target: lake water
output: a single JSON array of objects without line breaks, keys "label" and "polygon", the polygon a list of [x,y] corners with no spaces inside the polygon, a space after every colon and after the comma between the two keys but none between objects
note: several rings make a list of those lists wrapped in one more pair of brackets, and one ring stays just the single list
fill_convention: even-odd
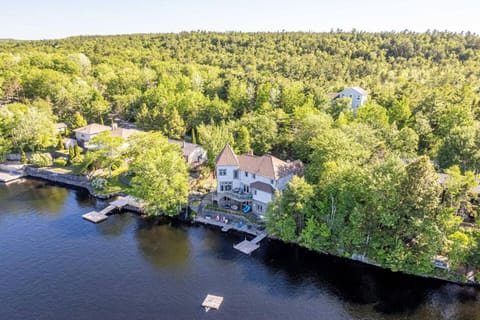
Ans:
[{"label": "lake water", "polygon": [[[106,204],[91,198],[83,191],[64,188],[33,180],[22,183],[0,186],[0,319],[277,319],[476,319],[480,319],[479,290],[392,273],[341,259],[319,255],[291,246],[268,240],[264,241],[260,249],[248,256],[234,250],[232,244],[244,239],[242,235],[225,233],[202,226],[191,226],[179,223],[158,223],[147,222],[130,213],[117,214],[97,226],[82,219],[81,215],[91,210],[103,208]],[[224,296],[224,301],[219,311],[205,312],[200,306],[207,293]]]}]

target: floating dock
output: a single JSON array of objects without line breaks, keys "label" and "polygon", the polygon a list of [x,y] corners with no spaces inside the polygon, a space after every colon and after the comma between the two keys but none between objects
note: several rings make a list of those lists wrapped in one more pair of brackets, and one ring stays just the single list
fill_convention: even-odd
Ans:
[{"label": "floating dock", "polygon": [[121,197],[116,200],[111,202],[108,206],[99,212],[95,211],[92,211],[86,214],[82,215],[82,218],[94,223],[99,223],[104,221],[108,219],[108,214],[117,209],[121,209],[126,206],[138,207],[139,208],[141,207],[139,203],[135,201],[132,197]]},{"label": "floating dock", "polygon": [[109,218],[108,217],[108,216],[103,213],[95,211],[93,211],[86,214],[82,215],[82,218],[94,223],[99,223]]},{"label": "floating dock", "polygon": [[260,247],[259,242],[261,242],[267,235],[266,233],[262,233],[258,235],[253,239],[251,240],[245,240],[233,246],[236,250],[238,250],[243,253],[247,254],[251,254],[254,251]]},{"label": "floating dock", "polygon": [[219,310],[221,303],[222,303],[224,298],[220,296],[217,296],[208,294],[206,298],[204,300],[202,304],[202,307],[204,307],[206,312],[207,312],[211,309]]}]

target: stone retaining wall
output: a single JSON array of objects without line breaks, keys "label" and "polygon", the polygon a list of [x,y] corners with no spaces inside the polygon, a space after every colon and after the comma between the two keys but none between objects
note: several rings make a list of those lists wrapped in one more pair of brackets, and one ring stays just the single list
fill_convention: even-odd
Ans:
[{"label": "stone retaining wall", "polygon": [[89,194],[95,195],[95,194],[88,180],[85,176],[79,176],[66,173],[61,173],[42,168],[38,168],[30,166],[25,167],[25,173],[29,176],[46,180],[53,182],[58,183],[69,185],[86,189],[91,193]]}]

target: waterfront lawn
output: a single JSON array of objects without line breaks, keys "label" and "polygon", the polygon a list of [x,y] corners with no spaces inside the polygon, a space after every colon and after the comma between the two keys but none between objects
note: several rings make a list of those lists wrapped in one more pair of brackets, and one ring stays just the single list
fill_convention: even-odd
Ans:
[{"label": "waterfront lawn", "polygon": [[102,195],[106,195],[123,192],[124,193],[128,193],[130,186],[125,183],[121,181],[121,175],[125,173],[128,169],[128,166],[123,166],[113,171],[112,172],[112,176],[110,177],[107,172],[100,177],[105,178],[107,182],[104,188],[100,189],[101,188],[94,188],[96,193]]},{"label": "waterfront lawn", "polygon": [[71,167],[58,166],[48,167],[49,172],[50,171],[55,172],[63,174],[73,174],[72,169]]}]

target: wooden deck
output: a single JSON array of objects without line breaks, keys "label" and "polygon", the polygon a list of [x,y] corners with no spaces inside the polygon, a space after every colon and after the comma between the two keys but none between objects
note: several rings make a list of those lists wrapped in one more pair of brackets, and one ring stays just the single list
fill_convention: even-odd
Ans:
[{"label": "wooden deck", "polygon": [[238,250],[243,253],[248,254],[250,254],[261,246],[258,244],[268,235],[264,232],[255,237],[254,239],[250,240],[245,240],[233,246],[236,250]]},{"label": "wooden deck", "polygon": [[202,304],[202,305],[205,309],[206,313],[207,312],[211,309],[219,310],[221,303],[222,303],[224,298],[220,296],[217,296],[208,294],[206,298],[204,300]]},{"label": "wooden deck", "polygon": [[222,222],[212,218],[208,219],[204,217],[200,216],[198,216],[194,218],[195,223],[196,222],[221,227],[223,232],[226,232],[230,230],[235,230],[255,236],[259,235],[261,231],[258,231],[254,228],[249,229],[247,224],[243,224],[240,228],[237,224],[226,224]]},{"label": "wooden deck", "polygon": [[108,219],[108,216],[99,212],[95,211],[93,211],[86,214],[82,215],[82,218],[94,223],[99,223]]},{"label": "wooden deck", "polygon": [[95,211],[92,211],[86,214],[82,215],[82,218],[94,223],[99,223],[108,219],[108,214],[117,209],[121,209],[126,206],[131,206],[141,208],[141,204],[137,202],[131,197],[121,197],[116,200],[111,202],[107,207],[103,209],[99,212]]},{"label": "wooden deck", "polygon": [[250,254],[254,251],[260,247],[261,246],[248,240],[245,240],[233,246],[233,248],[241,252],[246,254]]}]

